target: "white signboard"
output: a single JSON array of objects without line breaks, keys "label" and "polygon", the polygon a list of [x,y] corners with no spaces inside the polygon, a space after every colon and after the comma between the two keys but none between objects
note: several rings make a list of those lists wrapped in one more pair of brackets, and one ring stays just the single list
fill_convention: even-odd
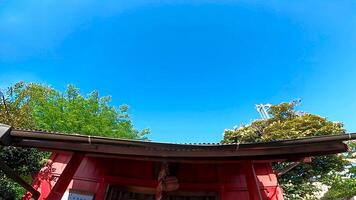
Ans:
[{"label": "white signboard", "polygon": [[71,191],[66,191],[66,194],[64,194],[62,200],[92,200],[94,199],[94,195],[92,194],[86,194],[85,192],[75,191],[69,190]]}]

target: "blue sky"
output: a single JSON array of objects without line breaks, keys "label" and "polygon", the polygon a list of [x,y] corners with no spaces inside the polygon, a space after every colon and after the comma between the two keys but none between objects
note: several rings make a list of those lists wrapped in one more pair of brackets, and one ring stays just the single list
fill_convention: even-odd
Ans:
[{"label": "blue sky", "polygon": [[299,109],[325,116],[332,120],[344,122],[348,131],[356,131],[356,5],[355,1],[194,1],[93,1],[89,0],[77,1],[7,1],[1,0],[0,5],[0,85],[1,89],[19,80],[46,83],[62,91],[68,83],[73,83],[80,88],[84,94],[97,89],[103,95],[112,95],[114,105],[129,104],[136,128],[151,128],[150,139],[159,141],[182,142],[216,142],[221,139],[223,130],[242,123],[248,123],[260,117],[253,106],[258,103],[279,103],[301,98],[302,102]]}]

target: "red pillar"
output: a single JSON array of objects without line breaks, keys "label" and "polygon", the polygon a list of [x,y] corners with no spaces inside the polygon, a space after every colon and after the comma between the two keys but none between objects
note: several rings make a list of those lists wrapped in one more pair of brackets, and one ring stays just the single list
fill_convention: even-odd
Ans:
[{"label": "red pillar", "polygon": [[58,179],[58,180],[52,189],[50,193],[46,199],[51,200],[61,200],[62,197],[66,190],[74,175],[76,171],[80,165],[84,157],[84,153],[73,153],[71,158],[67,165]]},{"label": "red pillar", "polygon": [[257,178],[252,161],[244,161],[243,163],[243,167],[246,179],[247,186],[250,200],[262,200],[262,197],[261,192],[259,187],[259,183],[257,179]]},{"label": "red pillar", "polygon": [[102,179],[99,186],[95,199],[104,199],[106,194],[106,189],[107,191],[108,184],[103,177]]}]

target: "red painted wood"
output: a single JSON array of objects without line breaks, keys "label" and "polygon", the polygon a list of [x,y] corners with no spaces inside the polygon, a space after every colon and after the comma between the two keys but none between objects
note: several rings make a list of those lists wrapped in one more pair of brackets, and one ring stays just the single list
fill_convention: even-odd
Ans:
[{"label": "red painted wood", "polygon": [[106,198],[105,197],[105,193],[107,189],[108,185],[107,181],[105,181],[104,177],[100,182],[97,192],[97,195],[94,197],[99,200],[102,199]]},{"label": "red painted wood", "polygon": [[62,197],[73,177],[81,163],[84,157],[84,154],[80,153],[73,153],[73,154],[70,160],[67,165],[64,169],[58,180],[52,189],[50,193],[47,198],[49,200],[61,200]]},{"label": "red painted wood", "polygon": [[[254,163],[252,168],[252,162],[248,162],[250,165],[248,169],[241,163],[221,163],[203,164],[181,163],[176,170],[175,175],[178,179],[181,191],[202,191],[215,192],[219,194],[220,200],[234,200],[238,199],[245,200],[256,200],[249,197],[249,193],[248,186],[251,186],[251,180],[255,180],[259,185],[261,195],[264,200],[283,200],[282,191],[278,186],[277,179],[273,171],[269,162],[262,162]],[[107,158],[89,157],[85,156],[72,178],[69,179],[70,183],[66,189],[75,190],[94,194],[96,200],[104,200],[109,185],[126,186],[133,186],[150,188],[154,190],[157,185],[157,175],[155,171],[159,163],[151,161],[143,161],[112,158]],[[54,153],[53,160],[53,166],[55,170],[52,175],[57,178],[65,173],[65,166],[70,162],[71,158],[70,154]],[[41,196],[40,200],[46,200],[49,192],[53,191],[52,186],[56,183],[52,181],[50,185],[43,181],[39,189]],[[256,176],[250,176],[247,172],[254,170]]]},{"label": "red painted wood", "polygon": [[262,200],[262,197],[261,192],[259,186],[259,184],[255,171],[252,161],[246,161],[243,163],[243,167],[245,172],[246,181],[248,190],[249,198],[251,200]]}]

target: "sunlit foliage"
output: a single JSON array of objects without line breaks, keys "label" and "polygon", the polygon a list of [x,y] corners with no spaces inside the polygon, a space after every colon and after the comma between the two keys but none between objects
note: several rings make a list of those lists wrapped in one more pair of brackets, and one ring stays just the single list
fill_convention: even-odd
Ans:
[{"label": "sunlit foliage", "polygon": [[[313,136],[345,134],[345,130],[342,123],[338,122],[333,122],[323,117],[314,114],[297,111],[295,109],[296,104],[292,103],[280,103],[282,104],[270,106],[269,113],[272,118],[257,120],[248,125],[244,125],[235,129],[228,129],[224,131],[224,137],[222,142],[227,143],[244,143],[270,141],[299,138]],[[278,180],[284,190],[285,199],[315,199],[315,193],[319,189],[312,184],[314,182],[321,182],[331,176],[331,172],[337,173],[343,171],[348,163],[342,155],[332,155],[328,156],[323,156],[315,157],[311,163],[304,163],[299,165],[292,170],[281,176]],[[279,170],[286,166],[286,163],[275,163],[273,166],[275,170]],[[328,185],[332,186],[331,181]]]},{"label": "sunlit foliage", "polygon": [[[86,96],[81,95],[79,89],[70,84],[63,93],[48,86],[34,83],[28,84],[21,82],[8,88],[1,97],[0,102],[0,123],[10,125],[17,128],[32,129],[36,129],[69,133],[78,133],[96,136],[100,136],[116,138],[143,139],[150,132],[146,129],[141,131],[135,130],[128,112],[129,106],[123,105],[118,108],[109,104],[111,99],[109,96],[100,97],[97,91],[92,92]],[[0,147],[0,158],[4,160],[8,165],[14,169],[25,179],[31,182],[31,176],[38,171],[47,158],[48,154],[39,151],[35,149],[26,149],[11,147]],[[0,171],[0,198],[9,199],[20,199],[24,192],[24,190],[16,184],[9,180]]]}]

